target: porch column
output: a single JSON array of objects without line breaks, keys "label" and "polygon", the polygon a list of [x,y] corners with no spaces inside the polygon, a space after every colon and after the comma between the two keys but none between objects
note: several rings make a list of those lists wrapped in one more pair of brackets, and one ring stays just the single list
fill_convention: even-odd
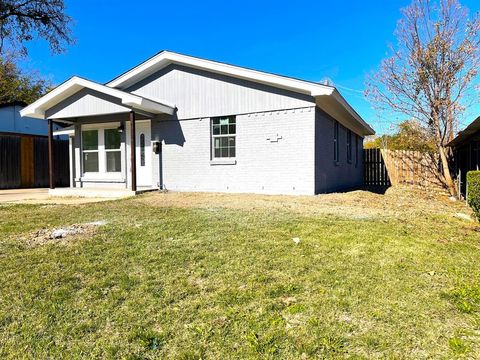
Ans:
[{"label": "porch column", "polygon": [[55,188],[54,167],[54,163],[53,142],[53,123],[52,119],[48,119],[48,152],[49,174],[49,183],[50,189],[54,189]]},{"label": "porch column", "polygon": [[135,120],[135,112],[132,110],[129,117],[130,118],[131,134],[130,148],[131,152],[131,181],[132,191],[136,191],[137,190],[137,186],[136,165],[136,141]]}]

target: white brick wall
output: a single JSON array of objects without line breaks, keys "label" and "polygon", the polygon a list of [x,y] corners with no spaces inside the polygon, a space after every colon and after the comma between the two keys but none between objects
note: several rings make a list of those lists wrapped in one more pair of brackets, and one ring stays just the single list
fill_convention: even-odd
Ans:
[{"label": "white brick wall", "polygon": [[[175,121],[159,121],[153,124],[153,137],[162,140],[163,183],[167,189],[177,191],[247,192],[252,193],[285,194],[315,194],[315,161],[314,157],[315,145],[315,107],[303,108],[241,115],[237,115],[236,165],[211,165],[210,118]],[[154,157],[154,170],[155,182],[158,182],[158,157]],[[281,137],[276,143],[266,139],[277,134]]]}]

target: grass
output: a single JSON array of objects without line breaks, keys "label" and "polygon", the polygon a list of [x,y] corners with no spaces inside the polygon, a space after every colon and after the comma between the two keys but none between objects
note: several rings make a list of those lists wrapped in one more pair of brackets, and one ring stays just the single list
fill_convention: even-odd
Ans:
[{"label": "grass", "polygon": [[[360,216],[352,210],[344,216],[337,212],[294,211],[266,204],[252,209],[228,206],[228,196],[216,203],[175,206],[176,195],[145,195],[140,198],[74,206],[56,205],[0,205],[0,358],[164,358],[168,359],[307,358],[342,358],[361,359],[384,358],[416,359],[427,358],[477,358],[480,353],[480,236],[475,224],[452,216],[458,209],[438,200],[412,201],[411,211],[385,214],[372,210],[381,202],[391,209],[419,194],[406,193],[400,200],[390,194],[375,196],[370,209],[364,206],[370,195],[365,193],[335,195],[346,201],[358,197],[363,211],[375,216]],[[26,238],[39,229],[96,221],[108,221],[94,236],[73,238],[69,241],[35,246],[27,245]],[[299,204],[301,198],[282,198],[282,204]],[[415,206],[431,204],[431,211],[415,211]],[[328,200],[327,196],[314,199],[320,205]],[[299,246],[292,243],[293,236],[301,239]],[[161,206],[166,198],[169,206]]]}]

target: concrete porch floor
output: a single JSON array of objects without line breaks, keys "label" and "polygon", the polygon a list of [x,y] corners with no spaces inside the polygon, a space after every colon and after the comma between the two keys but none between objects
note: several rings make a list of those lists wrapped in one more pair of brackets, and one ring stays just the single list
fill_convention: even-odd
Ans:
[{"label": "concrete porch floor", "polygon": [[48,194],[53,197],[69,197],[92,198],[100,198],[117,199],[131,197],[141,193],[159,190],[155,188],[138,188],[137,191],[132,191],[131,189],[117,188],[72,188],[61,188],[49,189]]},{"label": "concrete porch floor", "polygon": [[49,189],[45,188],[26,188],[22,189],[6,189],[0,190],[0,204],[43,204],[74,205],[112,200],[112,198],[107,198],[99,197],[95,198],[75,197],[53,197],[49,195]]}]

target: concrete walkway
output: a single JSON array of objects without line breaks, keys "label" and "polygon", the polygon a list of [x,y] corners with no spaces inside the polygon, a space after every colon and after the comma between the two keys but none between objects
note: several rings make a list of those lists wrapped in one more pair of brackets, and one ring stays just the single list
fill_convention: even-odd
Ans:
[{"label": "concrete walkway", "polygon": [[0,204],[5,203],[37,204],[80,204],[112,200],[112,198],[80,198],[72,197],[66,198],[49,196],[48,189],[42,188],[40,189],[37,188],[33,189],[12,189],[0,190]]}]

